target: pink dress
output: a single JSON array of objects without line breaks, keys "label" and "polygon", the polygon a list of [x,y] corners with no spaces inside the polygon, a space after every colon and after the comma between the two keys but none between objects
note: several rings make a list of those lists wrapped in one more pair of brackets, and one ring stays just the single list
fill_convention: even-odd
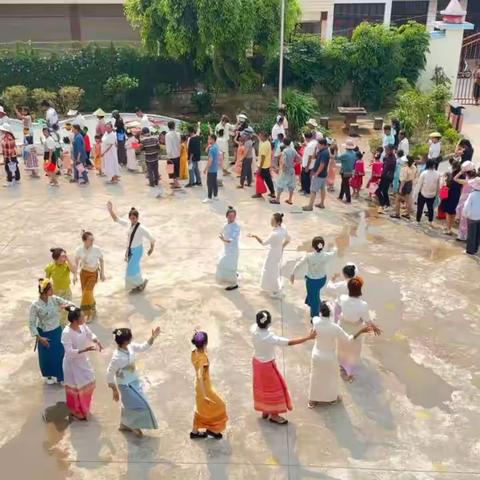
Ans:
[{"label": "pink dress", "polygon": [[469,195],[473,191],[473,187],[468,183],[464,184],[462,189],[461,194],[458,205],[456,211],[457,217],[459,221],[458,234],[458,239],[461,240],[466,241],[467,237],[468,226],[468,222],[467,218],[463,215],[463,211],[464,205]]},{"label": "pink dress", "polygon": [[363,177],[365,174],[364,160],[357,160],[355,164],[353,177],[352,177],[350,181],[350,185],[353,189],[360,190],[362,186],[363,181]]},{"label": "pink dress", "polygon": [[336,170],[336,155],[331,153],[330,154],[330,160],[328,166],[328,173],[326,182],[328,187],[333,187],[335,182]]}]

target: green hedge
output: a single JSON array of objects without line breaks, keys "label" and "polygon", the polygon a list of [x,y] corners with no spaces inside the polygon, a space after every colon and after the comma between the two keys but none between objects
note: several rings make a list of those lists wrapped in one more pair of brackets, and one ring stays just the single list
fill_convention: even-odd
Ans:
[{"label": "green hedge", "polygon": [[106,49],[95,44],[57,54],[43,55],[31,49],[19,49],[15,52],[0,51],[0,91],[11,85],[25,85],[28,89],[41,88],[56,91],[63,85],[74,85],[86,90],[81,102],[80,108],[85,111],[93,110],[100,106],[105,109],[111,109],[116,106],[105,94],[104,87],[108,79],[117,75],[126,74],[139,80],[139,87],[128,94],[126,108],[132,108],[136,105],[146,107],[157,86],[167,84],[172,89],[190,86],[203,79],[203,74],[187,63],[177,63],[160,59],[144,54],[141,50],[129,47],[116,48],[112,45]]}]

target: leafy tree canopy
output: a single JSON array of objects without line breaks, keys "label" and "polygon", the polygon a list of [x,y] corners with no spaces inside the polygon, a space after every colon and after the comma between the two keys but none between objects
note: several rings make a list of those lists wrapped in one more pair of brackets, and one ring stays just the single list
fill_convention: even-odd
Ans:
[{"label": "leafy tree canopy", "polygon": [[[131,24],[139,30],[144,44],[149,51],[162,57],[176,60],[185,59],[193,61],[200,68],[211,62],[216,77],[236,84],[238,75],[251,68],[248,56],[255,55],[268,56],[278,46],[280,25],[280,0],[127,0],[125,7],[127,17]],[[299,0],[286,0],[286,39],[291,34],[300,16]]]}]

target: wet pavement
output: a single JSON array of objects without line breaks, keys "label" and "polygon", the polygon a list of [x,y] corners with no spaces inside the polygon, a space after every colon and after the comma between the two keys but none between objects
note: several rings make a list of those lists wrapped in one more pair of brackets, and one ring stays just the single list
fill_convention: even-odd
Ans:
[{"label": "wet pavement", "polygon": [[[198,188],[156,200],[141,175],[129,174],[116,186],[106,186],[96,177],[87,189],[61,182],[60,189],[49,189],[45,180],[24,180],[18,188],[0,191],[4,227],[0,235],[2,300],[0,361],[0,463],[3,477],[34,480],[83,479],[264,479],[381,480],[442,479],[451,480],[480,478],[480,353],[479,263],[463,254],[462,247],[439,236],[380,217],[363,202],[347,207],[329,196],[326,211],[300,212],[305,199],[295,195],[295,206],[273,206],[235,189],[235,179],[229,177],[220,191],[221,201],[207,206],[201,203],[205,192]],[[245,235],[250,231],[264,237],[270,232],[269,217],[276,210],[285,212],[285,223],[292,237],[284,258],[286,277],[314,235],[322,235],[339,249],[330,273],[338,272],[347,261],[356,262],[365,281],[364,295],[384,332],[383,337],[366,339],[363,360],[356,383],[342,385],[343,404],[312,411],[306,408],[311,343],[278,351],[278,365],[284,372],[295,404],[286,428],[261,421],[252,408],[250,327],[256,311],[265,307],[273,313],[273,329],[289,338],[304,334],[309,328],[302,281],[286,286],[283,300],[267,298],[259,289],[260,270],[267,251]],[[27,325],[29,303],[36,298],[36,280],[49,260],[49,248],[60,245],[71,252],[79,245],[81,229],[91,230],[105,253],[107,281],[96,288],[99,317],[91,326],[106,348],[103,353],[93,352],[90,357],[98,377],[91,422],[67,424],[63,389],[42,384]],[[130,325],[138,341],[147,338],[154,325],[161,325],[162,333],[154,347],[139,358],[139,366],[160,427],[140,440],[118,432],[119,405],[113,402],[104,375],[113,347],[112,329]],[[188,437],[194,410],[193,369],[190,363],[190,336],[197,325],[210,333],[209,354],[214,385],[225,398],[230,419],[224,440],[192,442]],[[133,205],[141,210],[141,221],[156,234],[156,252],[142,264],[150,281],[144,295],[130,296],[123,290],[125,231],[110,220],[104,204],[110,199],[122,215]],[[242,230],[240,266],[241,289],[226,293],[215,281],[216,259],[222,247],[218,236],[228,204],[237,207]],[[74,300],[80,301],[79,286],[74,286]]]}]

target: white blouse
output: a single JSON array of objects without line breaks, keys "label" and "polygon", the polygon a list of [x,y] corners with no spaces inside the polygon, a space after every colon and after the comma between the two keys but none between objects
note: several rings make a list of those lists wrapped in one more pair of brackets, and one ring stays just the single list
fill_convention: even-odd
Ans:
[{"label": "white blouse", "polygon": [[356,324],[360,325],[370,321],[370,316],[368,304],[360,298],[356,297],[351,297],[344,294],[339,297],[338,303],[341,309],[342,321],[352,324]]},{"label": "white blouse", "polygon": [[298,270],[306,265],[307,269],[306,275],[311,279],[320,279],[326,276],[327,274],[326,268],[328,264],[333,258],[336,253],[336,249],[330,252],[324,252],[323,250],[319,252],[311,252],[306,254],[294,267],[293,274],[295,274]]},{"label": "white blouse", "polygon": [[85,352],[79,355],[79,351],[84,349],[92,344],[93,341],[97,339],[96,335],[93,333],[87,325],[80,325],[80,332],[73,330],[68,324],[62,332],[61,341],[65,350],[65,357],[72,359],[80,358],[89,352]]},{"label": "white blouse", "polygon": [[336,358],[337,340],[353,341],[353,336],[346,333],[341,326],[335,323],[328,317],[314,317],[312,321],[315,330],[317,334],[312,352],[312,357],[332,358]]},{"label": "white blouse", "polygon": [[138,378],[135,367],[135,354],[139,352],[143,352],[149,349],[152,345],[147,341],[141,344],[139,343],[130,343],[126,350],[119,348],[116,349],[113,354],[109,365],[107,369],[107,384],[115,384],[115,380],[118,385],[125,385],[130,383]]},{"label": "white blouse", "polygon": [[[153,242],[154,238],[151,232],[147,228],[140,224],[135,233],[132,243],[131,248],[135,248],[143,245],[144,239],[146,239],[151,242]],[[128,227],[127,238],[127,247],[130,240],[130,237],[134,227],[128,219],[117,218],[116,222],[123,226]]]},{"label": "white blouse", "polygon": [[254,348],[254,357],[259,361],[263,363],[269,362],[275,359],[275,346],[288,346],[289,339],[275,335],[269,328],[264,329],[260,329],[257,324],[253,324],[250,329]]},{"label": "white blouse", "polygon": [[291,238],[286,228],[282,226],[278,227],[274,227],[271,233],[267,239],[262,242],[263,246],[269,246],[269,250],[277,250],[282,251],[284,242],[290,242]]},{"label": "white blouse", "polygon": [[100,259],[103,259],[103,253],[101,249],[94,245],[87,249],[82,245],[77,248],[75,252],[76,259],[78,259],[80,268],[85,267],[92,270],[96,270],[99,266]]}]

